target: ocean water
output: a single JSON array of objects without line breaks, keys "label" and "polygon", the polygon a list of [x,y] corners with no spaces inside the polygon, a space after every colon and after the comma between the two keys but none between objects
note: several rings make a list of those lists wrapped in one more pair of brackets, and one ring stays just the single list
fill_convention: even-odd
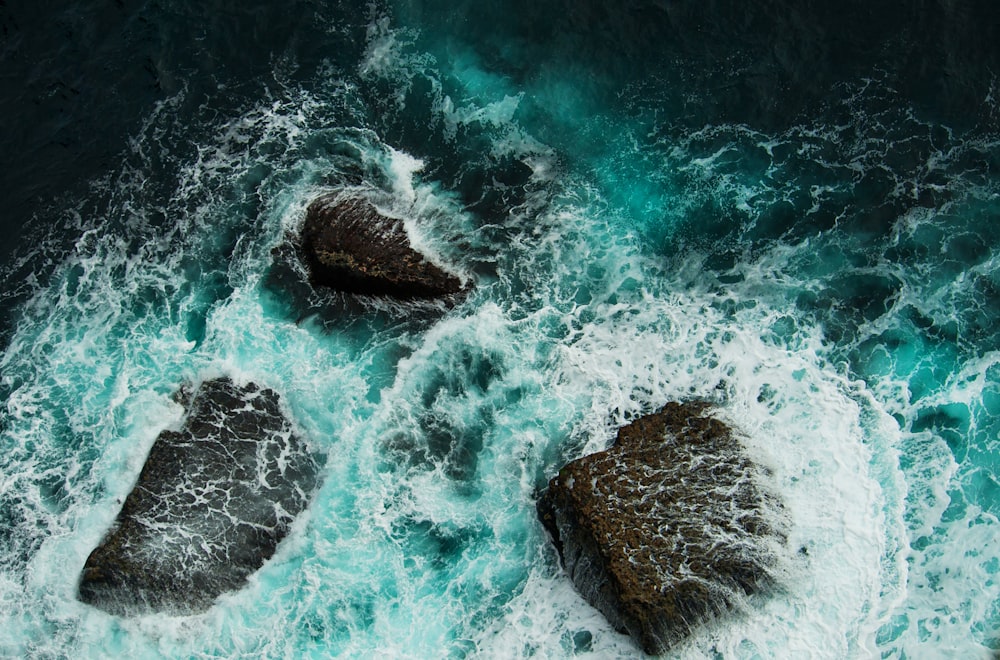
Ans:
[{"label": "ocean water", "polygon": [[[3,186],[8,197],[0,297],[0,657],[326,657],[627,658],[642,654],[575,593],[534,514],[536,493],[565,461],[605,447],[618,427],[670,400],[705,399],[731,424],[785,506],[790,539],[779,592],[700,632],[673,654],[685,658],[992,658],[1000,651],[1000,121],[996,14],[987,3],[915,3],[907,12],[866,4],[681,2],[569,3],[288,2],[39,3],[0,1],[3,31]],[[183,411],[170,397],[182,384],[223,375],[275,389],[300,435],[326,459],[321,488],[272,559],[239,591],[224,595],[203,615],[114,617],[76,600],[82,564],[116,516],[158,432],[180,425]],[[457,305],[403,305],[308,291],[276,254],[317,194],[336,188],[355,189],[404,222],[412,241],[436,262],[475,283]]]}]

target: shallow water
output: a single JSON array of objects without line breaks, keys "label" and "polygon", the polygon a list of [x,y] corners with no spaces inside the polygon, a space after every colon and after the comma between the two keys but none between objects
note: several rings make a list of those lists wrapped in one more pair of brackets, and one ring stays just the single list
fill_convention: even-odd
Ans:
[{"label": "shallow water", "polygon": [[[817,60],[812,81],[792,63],[831,41],[803,8],[778,21],[771,4],[708,27],[695,39],[688,5],[628,3],[617,12],[601,7],[455,5],[446,12],[403,1],[379,5],[294,2],[281,12],[255,5],[148,3],[104,15],[66,4],[53,25],[81,26],[34,79],[107,75],[116,97],[42,102],[43,113],[20,141],[32,173],[55,160],[41,144],[62,110],[78,115],[71,172],[56,168],[7,219],[14,241],[3,269],[0,443],[0,656],[72,657],[636,657],[639,650],[576,595],[534,515],[535,494],[566,460],[605,447],[620,425],[673,399],[707,398],[742,435],[748,453],[770,472],[766,486],[784,501],[790,533],[781,593],[703,631],[676,652],[679,657],[992,657],[1000,646],[998,513],[1000,509],[1000,245],[997,112],[991,78],[955,55],[962,75],[948,101],[935,101],[935,67],[914,83],[894,55],[858,48]],[[223,375],[275,389],[300,435],[326,458],[322,486],[276,554],[247,584],[199,616],[114,618],[75,599],[80,568],[116,515],[159,431],[180,425],[182,409],[170,396],[182,384]],[[404,221],[415,245],[476,285],[455,307],[409,306],[309,293],[277,266],[272,251],[295,230],[313,196],[335,187],[355,188]],[[967,15],[944,14],[930,60],[959,34],[986,66],[997,56],[974,26],[986,10],[974,4]],[[30,69],[24,33],[37,15],[4,5],[5,57]],[[794,56],[760,60],[767,33],[712,49],[711,42],[766,23]],[[932,19],[917,17],[905,47],[916,53]],[[857,43],[898,19],[868,16]],[[95,37],[102,23],[124,26],[115,36]],[[26,173],[7,178],[26,191]]]}]

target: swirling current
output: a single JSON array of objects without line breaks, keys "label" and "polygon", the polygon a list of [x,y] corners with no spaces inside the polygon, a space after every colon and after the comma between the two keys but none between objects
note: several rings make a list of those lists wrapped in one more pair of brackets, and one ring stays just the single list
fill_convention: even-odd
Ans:
[{"label": "swirling current", "polygon": [[[537,493],[565,461],[606,447],[620,426],[673,400],[708,400],[733,427],[785,506],[790,556],[779,593],[753,602],[746,613],[704,627],[673,654],[687,658],[993,658],[1000,652],[1000,14],[990,2],[759,2],[665,0],[504,2],[139,0],[134,2],[0,0],[0,97],[4,244],[0,268],[0,657],[473,657],[477,658],[636,657],[642,653],[576,594],[534,513]],[[177,389],[218,376],[276,391],[297,435],[325,460],[319,489],[275,554],[247,583],[198,615],[114,617],[77,599],[80,569],[117,514],[159,432],[182,424]],[[275,249],[297,230],[313,197],[338,187],[359,190],[404,222],[412,243],[473,286],[455,306],[415,305],[290,289],[275,264]]]}]

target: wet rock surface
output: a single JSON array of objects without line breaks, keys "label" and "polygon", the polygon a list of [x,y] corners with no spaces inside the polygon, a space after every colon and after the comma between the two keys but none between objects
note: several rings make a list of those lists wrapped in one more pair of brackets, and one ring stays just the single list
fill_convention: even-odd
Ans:
[{"label": "wet rock surface", "polygon": [[318,464],[278,409],[279,397],[274,391],[251,384],[242,387],[225,378],[203,382],[196,390],[181,393],[189,412],[180,431],[165,430],[157,437],[132,492],[127,497],[111,531],[86,560],[79,589],[79,599],[116,615],[139,614],[155,611],[185,614],[207,609],[219,594],[240,588],[248,576],[272,556],[296,515],[305,508],[317,484]]},{"label": "wet rock surface", "polygon": [[336,192],[318,198],[309,205],[300,238],[302,256],[308,267],[310,280],[313,285],[353,293],[409,299],[436,298],[458,293],[465,287],[460,279],[438,267],[412,247],[400,220],[383,215],[367,200],[356,197],[344,197]]},{"label": "wet rock surface", "polygon": [[780,504],[755,486],[758,469],[747,459],[729,427],[709,416],[706,405],[669,403],[658,412],[639,419],[620,429],[613,447],[568,463],[550,482],[537,504],[539,517],[551,535],[566,570],[580,593],[620,631],[629,633],[647,654],[662,654],[699,625],[738,609],[747,596],[773,587],[779,548],[784,542]]}]

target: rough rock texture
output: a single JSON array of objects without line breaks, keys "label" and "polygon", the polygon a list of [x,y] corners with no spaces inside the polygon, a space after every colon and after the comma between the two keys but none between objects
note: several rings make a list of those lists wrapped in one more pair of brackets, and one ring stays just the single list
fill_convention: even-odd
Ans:
[{"label": "rough rock texture", "polygon": [[279,395],[251,384],[241,388],[226,378],[203,382],[194,392],[182,392],[189,413],[180,431],[164,431],[156,439],[133,490],[129,493],[111,531],[86,560],[79,589],[80,600],[119,615],[161,611],[182,614],[205,610],[220,593],[240,588],[248,576],[271,557],[295,516],[305,508],[317,482],[318,465],[278,409]]},{"label": "rough rock texture", "polygon": [[661,654],[699,625],[736,608],[745,597],[772,585],[777,549],[785,541],[780,526],[780,505],[760,492],[753,482],[756,469],[745,457],[728,427],[707,415],[704,404],[671,404],[622,428],[612,448],[568,463],[551,482],[537,504],[539,517],[551,535],[567,571],[579,592],[621,632],[628,632],[648,654]]},{"label": "rough rock texture", "polygon": [[367,200],[355,197],[343,198],[336,192],[318,198],[308,207],[307,215],[301,234],[302,251],[314,286],[324,286],[348,292],[372,295],[387,295],[403,299],[440,297],[460,292],[463,288],[462,281],[428,261],[411,246],[400,220],[381,215]]}]

